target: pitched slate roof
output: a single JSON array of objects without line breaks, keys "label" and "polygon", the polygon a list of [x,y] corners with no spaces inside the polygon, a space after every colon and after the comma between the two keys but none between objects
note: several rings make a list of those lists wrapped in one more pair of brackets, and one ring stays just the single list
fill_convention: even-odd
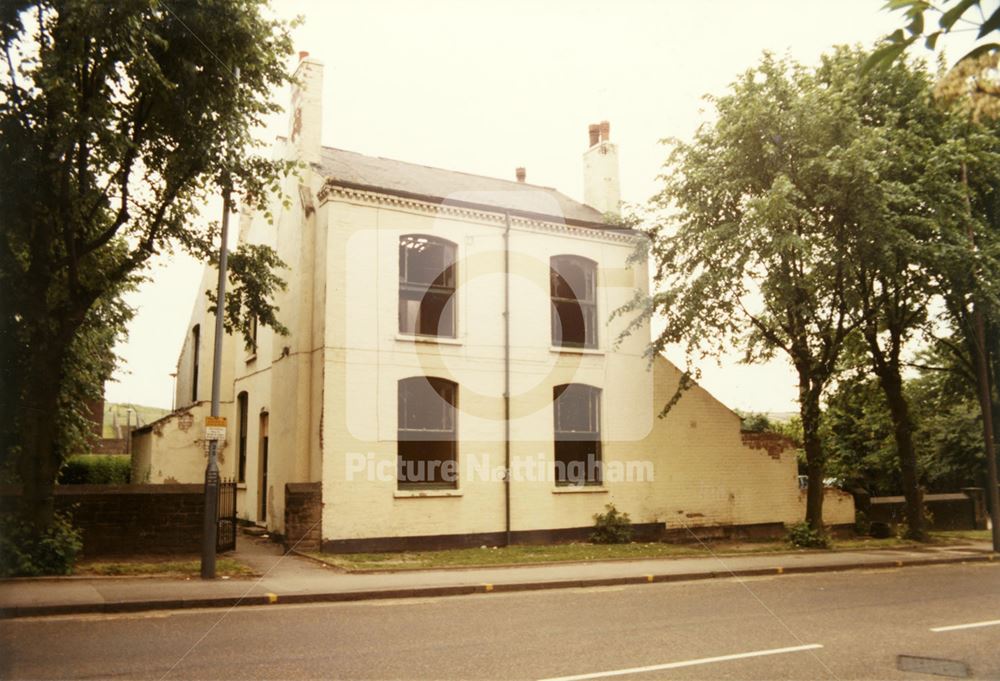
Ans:
[{"label": "pitched slate roof", "polygon": [[614,229],[615,225],[606,225],[603,214],[588,205],[575,201],[553,188],[453,171],[378,157],[323,146],[320,171],[334,184],[349,187],[383,192],[399,196],[455,205],[463,205],[510,211],[511,213],[598,228]]}]

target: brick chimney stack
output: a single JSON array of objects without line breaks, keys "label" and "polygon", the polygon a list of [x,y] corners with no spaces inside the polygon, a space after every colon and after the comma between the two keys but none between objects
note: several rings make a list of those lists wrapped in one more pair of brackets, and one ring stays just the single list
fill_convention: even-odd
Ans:
[{"label": "brick chimney stack", "polygon": [[526,180],[526,169],[523,167],[518,167],[515,171],[517,181],[520,183],[524,183]]},{"label": "brick chimney stack", "polygon": [[596,124],[591,124],[588,129],[590,147],[583,154],[584,178],[584,202],[604,214],[619,215],[621,201],[620,192],[618,152],[617,146],[610,141],[610,124],[607,120]]},{"label": "brick chimney stack", "polygon": [[309,164],[319,164],[321,154],[322,110],[323,63],[309,56],[308,52],[302,51],[298,53],[299,63],[294,74],[291,96],[291,107],[289,115],[289,141],[295,149],[299,159]]}]

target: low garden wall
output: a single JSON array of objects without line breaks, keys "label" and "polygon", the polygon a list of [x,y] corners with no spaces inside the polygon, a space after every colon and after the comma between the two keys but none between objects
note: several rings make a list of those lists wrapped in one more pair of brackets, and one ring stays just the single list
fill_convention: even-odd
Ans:
[{"label": "low garden wall", "polygon": [[[200,552],[204,507],[203,485],[194,484],[169,484],[163,485],[64,485],[55,488],[55,509],[72,514],[74,525],[82,531],[83,553],[86,557],[135,554],[190,554]],[[0,507],[6,510],[16,507],[19,490],[0,490]]]}]

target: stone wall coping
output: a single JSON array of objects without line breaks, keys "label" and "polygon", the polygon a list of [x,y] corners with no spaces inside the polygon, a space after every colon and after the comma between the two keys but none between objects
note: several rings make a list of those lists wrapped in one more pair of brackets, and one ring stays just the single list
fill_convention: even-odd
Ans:
[{"label": "stone wall coping", "polygon": [[[190,484],[163,484],[109,485],[93,484],[67,485],[57,485],[54,489],[55,495],[60,496],[124,495],[152,495],[175,494],[202,494],[204,489],[202,484],[192,483]],[[20,486],[0,485],[0,496],[19,496],[21,492]]]}]

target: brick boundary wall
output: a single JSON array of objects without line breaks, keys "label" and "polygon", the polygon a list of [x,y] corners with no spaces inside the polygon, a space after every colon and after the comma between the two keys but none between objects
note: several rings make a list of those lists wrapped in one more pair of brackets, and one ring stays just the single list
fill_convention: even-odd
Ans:
[{"label": "brick boundary wall", "polygon": [[285,489],[285,533],[284,540],[286,548],[309,552],[319,552],[322,544],[322,491],[320,482],[287,483]]},{"label": "brick boundary wall", "polygon": [[[75,526],[82,530],[83,553],[86,557],[137,554],[196,554],[200,552],[204,507],[203,485],[198,484],[167,484],[163,485],[64,485],[55,487],[55,503],[57,511],[70,511]],[[0,488],[0,508],[7,510],[13,509],[20,491],[16,489]]]}]

